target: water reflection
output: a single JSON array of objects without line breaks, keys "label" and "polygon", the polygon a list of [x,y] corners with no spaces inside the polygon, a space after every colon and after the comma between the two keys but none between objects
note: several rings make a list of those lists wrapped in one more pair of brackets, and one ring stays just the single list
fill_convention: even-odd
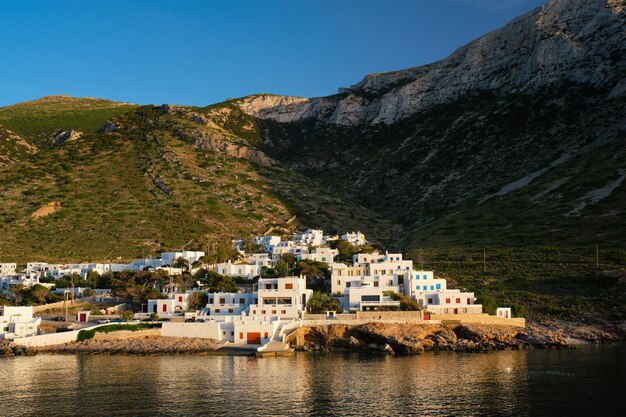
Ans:
[{"label": "water reflection", "polygon": [[624,415],[626,411],[623,394],[626,378],[625,369],[626,351],[623,346],[585,348],[575,352],[513,351],[484,354],[431,353],[415,357],[395,357],[352,354],[299,354],[286,358],[258,359],[243,357],[210,356],[202,357],[61,356],[45,355],[25,358],[0,358],[0,415],[24,416],[93,415],[386,415]]}]

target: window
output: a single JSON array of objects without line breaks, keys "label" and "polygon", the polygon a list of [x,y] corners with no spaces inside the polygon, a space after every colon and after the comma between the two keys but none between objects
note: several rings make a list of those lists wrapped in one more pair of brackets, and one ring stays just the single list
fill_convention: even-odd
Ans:
[{"label": "window", "polygon": [[275,315],[276,314],[276,310],[271,310],[271,314]]},{"label": "window", "polygon": [[428,298],[428,304],[433,304],[433,298]]},{"label": "window", "polygon": [[396,257],[396,261],[397,259],[399,262],[400,258],[401,257]]},{"label": "window", "polygon": [[244,332],[240,332],[239,335],[239,339],[243,339],[244,338],[243,333]]},{"label": "window", "polygon": [[446,298],[446,304],[450,304],[450,298]]},{"label": "window", "polygon": [[337,280],[337,285],[341,285],[341,280]]},{"label": "window", "polygon": [[368,301],[379,302],[380,300],[380,296],[378,295],[362,295],[361,297],[361,301]]},{"label": "window", "polygon": [[244,298],[240,298],[239,303],[241,304],[245,304],[245,299]]},{"label": "window", "polygon": [[458,314],[458,310],[456,307],[453,311],[453,314]]},{"label": "window", "polygon": [[286,283],[285,285],[285,289],[293,289],[293,284],[291,283]]},{"label": "window", "polygon": [[215,309],[214,311],[215,313],[219,313],[220,311],[220,309]]},{"label": "window", "polygon": [[211,297],[209,300],[210,305],[211,304],[213,303],[213,299]]},{"label": "window", "polygon": [[431,292],[432,291],[434,290],[434,286],[432,284],[430,287]]},{"label": "window", "polygon": [[229,308],[228,311],[229,313],[233,313],[233,309],[231,308]]},{"label": "window", "polygon": [[461,299],[460,298],[456,298],[456,303],[459,304],[461,303]]},{"label": "window", "polygon": [[281,314],[284,315],[286,314],[286,310],[281,310]]},{"label": "window", "polygon": [[379,283],[380,282],[376,281],[372,284],[375,284],[373,286],[375,287],[379,287]]},{"label": "window", "polygon": [[268,337],[268,332],[265,332],[264,334],[264,338],[267,339]]},{"label": "window", "polygon": [[351,287],[351,283],[349,282],[347,282],[346,285],[346,287]]},{"label": "window", "polygon": [[423,288],[424,291],[427,291],[428,287],[429,286],[424,285]]},{"label": "window", "polygon": [[418,285],[416,285],[416,290],[419,290],[420,288],[420,286]]},{"label": "window", "polygon": [[265,287],[265,289],[271,290],[272,288],[272,284],[265,284],[266,289]]},{"label": "window", "polygon": [[179,302],[183,302],[183,297],[181,296],[179,296],[178,299]]},{"label": "window", "polygon": [[441,289],[441,284],[436,284],[436,289],[439,290]]},{"label": "window", "polygon": [[225,304],[225,298],[220,298],[219,301],[220,304],[223,305]]},{"label": "window", "polygon": [[266,314],[266,310],[261,310],[261,314],[264,315]]},{"label": "window", "polygon": [[427,275],[423,275],[423,279],[426,280],[427,280]]}]

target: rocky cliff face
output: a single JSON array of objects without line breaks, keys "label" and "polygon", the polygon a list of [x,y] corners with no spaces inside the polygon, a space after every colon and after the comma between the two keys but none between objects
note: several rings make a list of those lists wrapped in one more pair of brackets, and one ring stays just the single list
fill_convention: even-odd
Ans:
[{"label": "rocky cliff face", "polygon": [[355,126],[365,124],[391,124],[439,105],[453,102],[472,92],[497,91],[501,94],[534,94],[544,88],[564,83],[572,83],[607,88],[611,97],[626,95],[626,82],[620,75],[626,72],[626,22],[624,0],[554,0],[514,20],[501,29],[492,32],[457,50],[447,58],[432,64],[388,73],[367,75],[363,80],[335,96],[310,99],[264,95],[248,97],[238,102],[241,109],[253,116],[285,123],[314,119],[327,123],[346,126]]}]

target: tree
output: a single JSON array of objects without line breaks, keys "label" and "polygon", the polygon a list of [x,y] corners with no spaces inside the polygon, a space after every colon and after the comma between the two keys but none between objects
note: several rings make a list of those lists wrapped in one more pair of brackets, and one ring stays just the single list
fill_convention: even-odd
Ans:
[{"label": "tree", "polygon": [[208,296],[206,292],[200,291],[196,291],[188,296],[187,302],[189,310],[194,311],[202,308],[206,306],[208,302]]},{"label": "tree", "polygon": [[152,313],[148,316],[154,321],[160,320],[159,319],[159,315],[156,313]]},{"label": "tree", "polygon": [[133,319],[134,319],[134,312],[130,311],[123,311],[121,314],[121,318],[127,322]]},{"label": "tree", "polygon": [[261,247],[261,246],[255,243],[254,242],[252,238],[245,238],[243,244],[243,250],[247,253],[256,253],[260,251]]},{"label": "tree", "polygon": [[400,310],[405,311],[419,311],[420,307],[418,303],[413,299],[407,296],[397,293],[393,291],[384,291],[382,294],[391,298],[395,301],[400,301]]},{"label": "tree", "polygon": [[184,272],[188,272],[190,268],[190,262],[186,258],[180,257],[174,261],[173,266],[173,267],[177,268],[181,268]]},{"label": "tree", "polygon": [[289,273],[289,266],[287,262],[281,258],[276,263],[274,268],[276,272],[279,277],[286,277]]},{"label": "tree", "polygon": [[94,297],[96,295],[96,291],[90,288],[87,288],[83,293],[84,296],[87,297]]},{"label": "tree", "polygon": [[15,305],[21,305],[24,299],[24,295],[23,291],[24,287],[23,284],[10,284],[9,287],[9,294],[13,301]]},{"label": "tree", "polygon": [[497,305],[496,301],[494,297],[487,294],[481,293],[477,295],[476,302],[478,304],[482,304],[483,312],[494,315],[496,313]]},{"label": "tree", "polygon": [[46,304],[46,297],[50,294],[50,290],[46,287],[39,284],[35,284],[29,291],[29,298],[38,304]]},{"label": "tree", "polygon": [[315,291],[310,298],[307,304],[307,312],[317,314],[325,313],[328,311],[334,311],[340,313],[343,311],[340,305],[338,300],[334,298],[322,293],[318,291]]}]

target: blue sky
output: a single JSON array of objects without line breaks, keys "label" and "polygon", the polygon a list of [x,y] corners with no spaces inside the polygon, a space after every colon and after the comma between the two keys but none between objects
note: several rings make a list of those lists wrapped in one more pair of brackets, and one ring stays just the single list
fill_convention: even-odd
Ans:
[{"label": "blue sky", "polygon": [[311,97],[332,94],[340,87],[356,83],[366,74],[423,65],[445,57],[458,47],[544,3],[540,0],[262,0],[255,1],[96,0],[0,0],[0,106],[54,94],[100,97],[137,103],[206,105],[226,99],[260,92]]}]

